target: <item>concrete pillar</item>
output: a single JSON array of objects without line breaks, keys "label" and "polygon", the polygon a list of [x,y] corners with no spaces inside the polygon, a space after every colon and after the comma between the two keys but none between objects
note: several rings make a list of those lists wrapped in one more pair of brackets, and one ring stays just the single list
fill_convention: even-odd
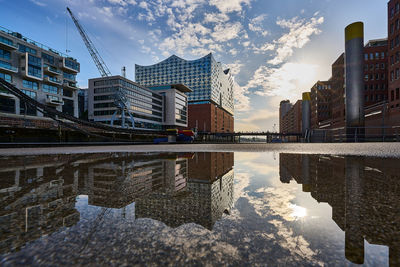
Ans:
[{"label": "concrete pillar", "polygon": [[[345,90],[346,108],[346,127],[347,141],[362,141],[365,136],[365,132],[364,125],[365,127],[364,106],[364,86],[363,67],[364,59],[363,61],[364,39],[364,27],[362,22],[356,22],[345,27],[345,82],[346,86]],[[362,129],[357,129],[354,127],[362,127]]]},{"label": "concrete pillar", "polygon": [[310,103],[311,99],[310,92],[306,92],[302,94],[302,130],[303,136],[306,132],[306,131],[310,129],[311,123],[311,105]]}]

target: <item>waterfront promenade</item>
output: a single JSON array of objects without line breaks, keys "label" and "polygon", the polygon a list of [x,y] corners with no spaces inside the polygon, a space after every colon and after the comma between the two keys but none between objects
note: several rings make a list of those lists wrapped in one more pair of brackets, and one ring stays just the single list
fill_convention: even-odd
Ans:
[{"label": "waterfront promenade", "polygon": [[105,146],[85,146],[63,147],[17,148],[8,148],[0,149],[0,156],[42,155],[49,154],[69,154],[127,152],[275,152],[315,154],[346,155],[386,157],[400,157],[400,143],[335,143],[313,144],[298,143],[280,144],[251,143],[253,144],[173,144],[151,145],[127,145]]}]

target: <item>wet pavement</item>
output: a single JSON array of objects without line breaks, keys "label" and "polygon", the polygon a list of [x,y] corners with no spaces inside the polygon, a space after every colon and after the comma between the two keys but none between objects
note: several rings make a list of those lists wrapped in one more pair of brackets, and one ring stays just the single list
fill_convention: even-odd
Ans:
[{"label": "wet pavement", "polygon": [[209,266],[220,265],[243,266],[348,266],[360,264],[367,266],[400,266],[400,174],[399,159],[387,157],[350,156],[304,153],[268,152],[120,152],[69,154],[51,154],[16,156],[1,156],[0,165],[0,266],[53,265],[127,265]]}]

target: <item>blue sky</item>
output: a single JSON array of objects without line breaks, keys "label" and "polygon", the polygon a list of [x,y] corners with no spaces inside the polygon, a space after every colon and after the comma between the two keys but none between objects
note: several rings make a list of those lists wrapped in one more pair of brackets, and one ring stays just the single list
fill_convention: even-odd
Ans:
[{"label": "blue sky", "polygon": [[0,0],[0,26],[19,32],[28,37],[62,52],[70,50],[69,55],[78,59],[81,64],[81,72],[77,77],[80,87],[86,87],[88,78],[97,77],[99,74],[71,19],[66,14],[65,7],[69,6],[87,31],[113,74],[121,74],[121,66],[127,66],[127,77],[134,80],[134,64],[146,65],[153,64],[173,54],[189,59],[194,59],[212,52],[217,60],[232,68],[237,84],[235,91],[235,130],[274,130],[274,124],[278,125],[278,109],[280,100],[289,99],[293,102],[301,98],[301,92],[308,91],[316,81],[330,79],[331,65],[344,49],[344,27],[355,21],[363,21],[365,25],[365,40],[387,37],[387,0],[381,0],[122,0]]}]

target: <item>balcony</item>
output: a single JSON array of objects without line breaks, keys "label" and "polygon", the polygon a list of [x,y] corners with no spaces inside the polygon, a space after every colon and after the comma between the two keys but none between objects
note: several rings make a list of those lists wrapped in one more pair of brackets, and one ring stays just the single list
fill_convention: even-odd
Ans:
[{"label": "balcony", "polygon": [[44,81],[51,84],[57,85],[61,85],[62,83],[62,81],[57,79],[58,78],[50,77],[44,77]]},{"label": "balcony", "polygon": [[62,66],[64,70],[71,72],[76,74],[80,72],[80,66],[77,62],[70,59],[64,58],[63,57],[63,62]]},{"label": "balcony", "polygon": [[18,68],[14,67],[9,63],[2,61],[0,61],[0,70],[2,70],[8,72],[14,73],[18,73]]},{"label": "balcony", "polygon": [[54,106],[57,106],[64,105],[64,101],[62,100],[57,99],[53,98],[46,98],[46,104]]},{"label": "balcony", "polygon": [[13,42],[5,38],[2,38],[0,35],[0,47],[4,49],[13,50],[17,50],[18,48]]},{"label": "balcony", "polygon": [[61,71],[60,71],[53,67],[49,66],[45,66],[44,68],[44,72],[56,75],[60,75],[62,74]]},{"label": "balcony", "polygon": [[76,83],[65,81],[63,83],[63,87],[66,87],[67,88],[76,90],[79,89],[76,85]]}]

